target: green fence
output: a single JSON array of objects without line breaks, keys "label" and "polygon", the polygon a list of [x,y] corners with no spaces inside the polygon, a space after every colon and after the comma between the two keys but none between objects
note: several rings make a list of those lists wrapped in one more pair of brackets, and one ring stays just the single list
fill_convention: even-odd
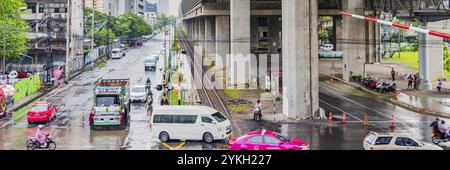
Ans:
[{"label": "green fence", "polygon": [[14,84],[15,92],[13,97],[14,99],[14,101],[18,101],[40,90],[40,81],[41,83],[40,77],[39,75],[35,75],[31,77],[21,80],[18,82]]}]

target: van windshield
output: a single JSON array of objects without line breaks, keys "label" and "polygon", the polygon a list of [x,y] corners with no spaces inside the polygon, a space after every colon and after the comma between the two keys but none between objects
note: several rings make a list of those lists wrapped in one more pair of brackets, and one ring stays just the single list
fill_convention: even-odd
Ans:
[{"label": "van windshield", "polygon": [[215,118],[217,121],[218,122],[222,122],[228,119],[223,115],[220,113],[218,112],[211,115],[211,116]]}]

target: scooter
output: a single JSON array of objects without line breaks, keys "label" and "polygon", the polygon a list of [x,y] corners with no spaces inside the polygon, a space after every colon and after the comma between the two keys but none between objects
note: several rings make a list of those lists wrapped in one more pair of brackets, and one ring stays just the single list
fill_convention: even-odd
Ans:
[{"label": "scooter", "polygon": [[56,149],[56,144],[53,139],[48,136],[50,135],[47,135],[46,141],[47,145],[45,146],[44,146],[35,138],[33,138],[29,137],[27,142],[26,143],[27,150],[43,149],[54,150]]},{"label": "scooter", "polygon": [[256,122],[260,122],[262,118],[262,115],[261,110],[255,110],[254,115],[253,121],[254,119]]},{"label": "scooter", "polygon": [[448,141],[450,141],[450,137],[445,138],[443,134],[441,133],[440,133],[433,131],[432,134],[432,142],[437,145],[440,143],[450,142]]}]

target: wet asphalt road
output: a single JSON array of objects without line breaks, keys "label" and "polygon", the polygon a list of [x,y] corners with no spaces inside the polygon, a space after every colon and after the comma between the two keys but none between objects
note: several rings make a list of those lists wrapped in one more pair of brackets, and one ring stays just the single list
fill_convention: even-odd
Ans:
[{"label": "wet asphalt road", "polygon": [[[307,141],[310,145],[312,150],[361,150],[364,137],[371,131],[382,133],[391,133],[404,134],[425,142],[431,142],[431,130],[429,126],[436,117],[410,111],[394,105],[362,97],[348,95],[335,91],[324,86],[320,86],[320,107],[325,109],[327,113],[333,112],[333,125],[328,125],[328,121],[310,120],[293,123],[275,123],[271,121],[264,121],[260,123],[254,122],[250,116],[237,121],[243,131],[252,131],[262,129],[274,130],[286,136],[298,138]],[[396,128],[392,131],[390,124],[391,115],[394,115]],[[347,122],[344,126],[341,121],[343,112],[347,113]],[[365,117],[366,112],[369,120],[369,126],[364,126],[363,121]]]},{"label": "wet asphalt road", "polygon": [[[162,145],[157,139],[150,139],[150,129],[145,104],[132,104],[130,128],[120,131],[90,131],[88,124],[88,117],[92,104],[92,92],[95,81],[99,78],[131,78],[131,85],[144,85],[147,77],[151,78],[153,86],[162,80],[159,71],[145,73],[143,63],[145,57],[153,53],[158,53],[162,50],[163,36],[158,36],[141,47],[129,50],[126,57],[119,60],[109,60],[105,67],[86,72],[73,80],[66,86],[53,91],[41,98],[55,104],[58,108],[57,119],[46,125],[48,130],[56,141],[58,150],[115,150],[119,149],[138,150],[166,150],[174,148],[185,150],[205,150],[226,149],[226,145],[223,141],[212,144],[191,141],[185,142],[177,141]],[[394,114],[396,122],[396,133],[408,134],[420,140],[430,142],[430,130],[428,126],[435,117],[409,111],[393,105],[365,98],[346,95],[321,86],[320,91],[320,106],[325,109],[327,113],[333,112],[335,123],[330,126],[324,121],[302,121],[294,123],[274,123],[270,121],[265,121],[258,123],[252,121],[250,116],[236,120],[243,133],[261,129],[275,130],[289,137],[295,137],[307,141],[313,150],[357,150],[362,149],[362,142],[364,137],[369,131],[384,132],[390,132],[389,124],[390,116]],[[25,115],[23,117],[0,129],[0,150],[23,150],[28,136],[33,136],[37,125],[28,125]],[[347,118],[348,123],[344,125],[339,122],[343,111],[348,113]],[[364,113],[368,114],[370,123],[367,128],[363,125]],[[153,97],[158,102],[158,94]],[[160,67],[163,62],[159,62]]]}]

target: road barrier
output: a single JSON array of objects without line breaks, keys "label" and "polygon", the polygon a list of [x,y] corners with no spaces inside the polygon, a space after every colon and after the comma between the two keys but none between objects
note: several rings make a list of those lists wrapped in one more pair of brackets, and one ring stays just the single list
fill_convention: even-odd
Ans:
[{"label": "road barrier", "polygon": [[329,125],[333,124],[332,115],[331,111],[328,118],[328,121]]},{"label": "road barrier", "polygon": [[342,122],[342,124],[346,124],[346,115],[347,114],[343,113]]},{"label": "road barrier", "polygon": [[395,128],[395,124],[394,115],[392,115],[391,118],[390,123],[391,121],[390,126],[390,128],[393,129]]}]

